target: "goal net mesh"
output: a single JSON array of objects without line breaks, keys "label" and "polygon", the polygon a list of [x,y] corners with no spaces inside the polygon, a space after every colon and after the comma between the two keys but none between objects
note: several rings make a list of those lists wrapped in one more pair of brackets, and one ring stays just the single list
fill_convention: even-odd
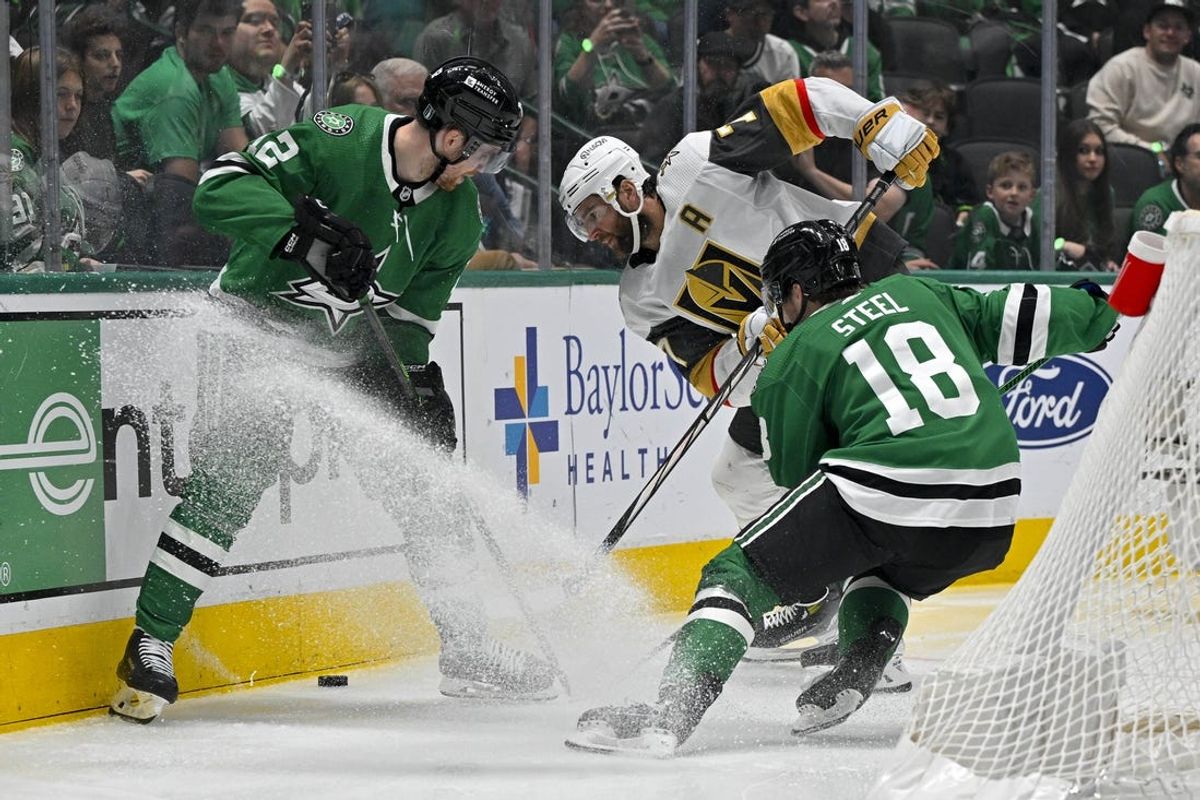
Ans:
[{"label": "goal net mesh", "polygon": [[1200,797],[1200,379],[1200,213],[1178,216],[1169,237],[1167,266],[1151,313],[1146,316],[1109,394],[1049,536],[1030,567],[989,618],[921,686],[898,752],[870,796],[876,798],[913,798]]}]

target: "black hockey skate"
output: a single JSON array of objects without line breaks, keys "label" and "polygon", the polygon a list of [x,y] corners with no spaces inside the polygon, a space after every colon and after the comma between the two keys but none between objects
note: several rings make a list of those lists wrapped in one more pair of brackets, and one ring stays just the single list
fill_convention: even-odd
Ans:
[{"label": "black hockey skate", "polygon": [[439,668],[443,677],[439,689],[441,694],[452,697],[477,699],[521,701],[544,701],[557,697],[556,674],[550,665],[530,654],[490,638],[486,638],[476,647],[443,647],[439,659]]},{"label": "black hockey skate", "polygon": [[643,757],[668,758],[691,736],[703,715],[721,693],[722,685],[713,676],[704,676],[699,683],[683,687],[668,685],[660,689],[660,702],[655,705],[640,703],[623,706],[610,706],[591,709],[583,713],[577,723],[577,731],[564,741],[568,747],[584,751],[609,754],[618,753]]},{"label": "black hockey skate", "polygon": [[840,582],[829,586],[824,597],[814,601],[805,601],[779,606],[763,615],[755,627],[755,636],[743,659],[749,661],[793,661],[800,660],[809,647],[789,646],[803,639],[815,639],[817,646],[837,639],[836,619],[842,593]]},{"label": "black hockey skate", "polygon": [[896,646],[902,633],[902,627],[898,621],[889,617],[882,617],[873,621],[866,636],[852,644],[846,654],[838,660],[833,669],[802,692],[795,702],[799,714],[792,728],[793,735],[804,735],[840,724],[865,703],[872,693],[890,659],[889,651]]},{"label": "black hockey skate", "polygon": [[166,705],[177,701],[179,691],[173,668],[173,644],[157,639],[139,628],[135,628],[127,644],[124,656],[117,669],[120,686],[110,704],[110,714],[135,722],[144,724],[155,720]]}]

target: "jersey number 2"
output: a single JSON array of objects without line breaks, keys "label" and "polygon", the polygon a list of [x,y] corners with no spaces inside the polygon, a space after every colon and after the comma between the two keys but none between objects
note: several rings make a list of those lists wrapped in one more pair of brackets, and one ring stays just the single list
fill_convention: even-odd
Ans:
[{"label": "jersey number 2", "polygon": [[252,151],[257,159],[268,169],[272,169],[280,163],[290,159],[299,153],[299,147],[289,131],[284,131],[274,140],[265,140]]},{"label": "jersey number 2", "polygon": [[[889,327],[884,336],[884,340],[900,368],[921,395],[930,411],[943,419],[970,416],[978,409],[979,401],[966,370],[954,361],[954,355],[936,328],[929,323],[917,321],[896,324]],[[897,435],[925,424],[920,411],[910,406],[898,387],[865,340],[860,340],[843,350],[843,359],[857,367],[888,413],[886,422],[892,434]],[[943,374],[955,388],[956,396],[948,397],[934,379]],[[924,360],[918,359],[911,346],[918,339],[932,356]]]}]

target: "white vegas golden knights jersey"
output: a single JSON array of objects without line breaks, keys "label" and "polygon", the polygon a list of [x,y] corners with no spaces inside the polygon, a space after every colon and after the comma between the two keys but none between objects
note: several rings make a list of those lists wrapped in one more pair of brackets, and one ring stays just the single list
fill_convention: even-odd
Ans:
[{"label": "white vegas golden knights jersey", "polygon": [[[735,337],[741,319],[761,305],[759,265],[774,237],[786,226],[803,220],[829,218],[845,224],[860,204],[852,201],[831,201],[777,178],[768,171],[830,136],[851,137],[856,121],[872,104],[843,86],[827,79],[794,79],[767,88],[740,109],[741,115],[716,130],[689,134],[668,152],[658,172],[656,193],[665,207],[666,217],[657,255],[652,262],[624,268],[620,284],[620,305],[628,328],[664,349],[700,391],[711,397],[741,358]],[[896,271],[903,240],[870,214],[854,236],[862,248],[864,276],[869,282]],[[740,403],[746,404],[751,386],[746,386]]]}]

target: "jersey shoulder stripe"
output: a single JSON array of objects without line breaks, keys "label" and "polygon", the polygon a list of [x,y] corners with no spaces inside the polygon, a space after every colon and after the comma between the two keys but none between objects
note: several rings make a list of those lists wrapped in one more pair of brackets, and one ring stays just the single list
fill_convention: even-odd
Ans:
[{"label": "jersey shoulder stripe", "polygon": [[760,93],[767,112],[794,155],[807,150],[821,143],[825,137],[818,124],[810,102],[806,85],[804,79],[798,78],[772,85]]}]

